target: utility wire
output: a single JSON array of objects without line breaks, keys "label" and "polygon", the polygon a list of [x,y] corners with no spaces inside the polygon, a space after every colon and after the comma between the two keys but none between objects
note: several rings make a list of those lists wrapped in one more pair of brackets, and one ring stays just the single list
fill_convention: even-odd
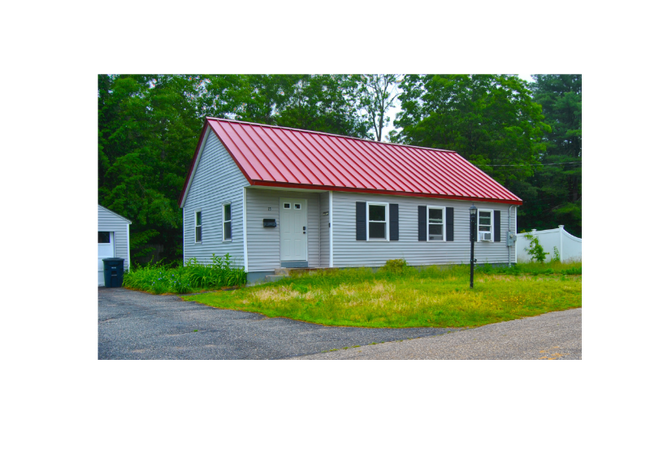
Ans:
[{"label": "utility wire", "polygon": [[556,166],[566,164],[585,164],[581,161],[569,161],[565,163],[558,163],[536,164],[521,165],[513,164],[474,164],[477,167],[529,167],[552,166]]}]

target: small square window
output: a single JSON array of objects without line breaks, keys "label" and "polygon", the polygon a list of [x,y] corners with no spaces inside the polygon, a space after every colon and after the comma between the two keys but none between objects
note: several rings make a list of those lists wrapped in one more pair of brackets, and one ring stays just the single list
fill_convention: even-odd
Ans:
[{"label": "small square window", "polygon": [[98,232],[98,243],[110,243],[110,232]]},{"label": "small square window", "polygon": [[294,209],[299,210],[301,209],[301,204],[297,203],[294,203]]},{"label": "small square window", "polygon": [[283,208],[285,209],[289,209],[291,208],[291,204],[289,203],[283,203]]}]

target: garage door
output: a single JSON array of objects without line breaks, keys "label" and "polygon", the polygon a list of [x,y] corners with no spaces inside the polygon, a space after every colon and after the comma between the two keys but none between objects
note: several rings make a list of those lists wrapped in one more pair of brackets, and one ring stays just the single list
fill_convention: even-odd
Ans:
[{"label": "garage door", "polygon": [[114,232],[101,232],[101,230],[98,234],[98,286],[104,286],[104,273],[103,258],[110,258],[114,257]]}]

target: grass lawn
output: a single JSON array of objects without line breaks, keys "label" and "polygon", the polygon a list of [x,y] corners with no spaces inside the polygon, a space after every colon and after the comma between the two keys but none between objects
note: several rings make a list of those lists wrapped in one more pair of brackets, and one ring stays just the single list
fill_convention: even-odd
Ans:
[{"label": "grass lawn", "polygon": [[419,271],[411,267],[388,266],[374,273],[369,268],[314,271],[298,274],[277,282],[231,291],[208,292],[183,298],[219,308],[257,312],[270,317],[283,317],[325,325],[349,326],[379,328],[426,327],[472,327],[562,310],[581,307],[581,263],[566,264],[549,263],[545,264],[519,264],[512,268],[482,268],[475,271],[474,289],[469,289],[469,266],[442,268],[432,267]]}]

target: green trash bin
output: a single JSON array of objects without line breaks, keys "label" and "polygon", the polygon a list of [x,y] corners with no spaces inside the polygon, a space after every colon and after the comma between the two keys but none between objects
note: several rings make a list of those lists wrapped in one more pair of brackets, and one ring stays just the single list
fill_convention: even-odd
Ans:
[{"label": "green trash bin", "polygon": [[105,287],[120,287],[122,286],[124,270],[124,259],[120,258],[107,258],[102,260],[104,265],[104,273]]}]

